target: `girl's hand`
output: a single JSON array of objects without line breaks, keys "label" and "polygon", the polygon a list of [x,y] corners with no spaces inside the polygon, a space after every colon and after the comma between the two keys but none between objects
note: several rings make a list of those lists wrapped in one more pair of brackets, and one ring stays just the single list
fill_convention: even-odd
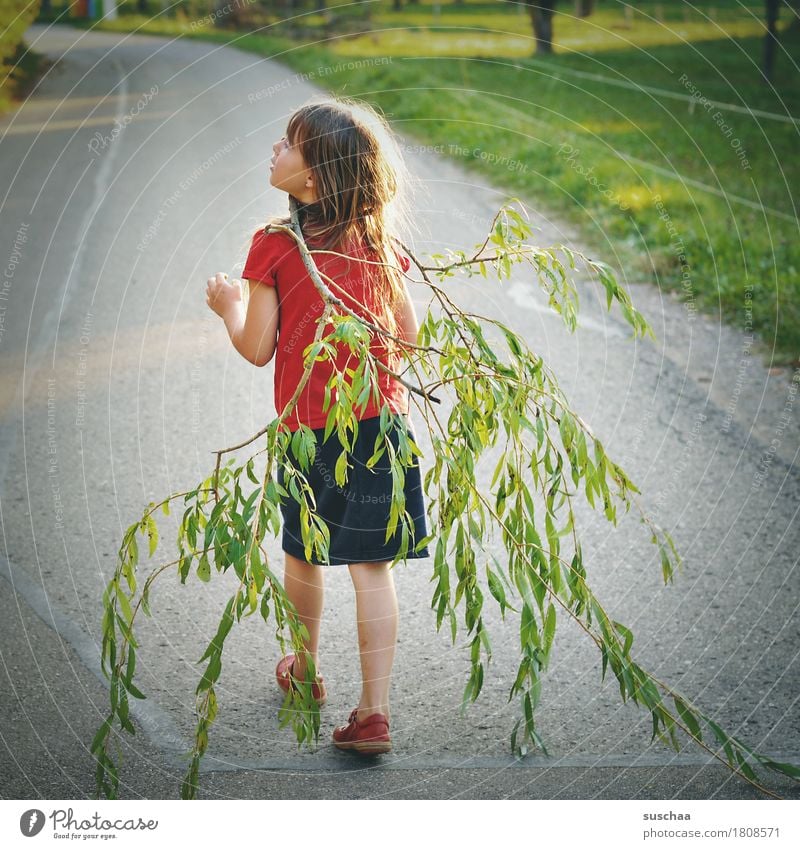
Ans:
[{"label": "girl's hand", "polygon": [[207,279],[207,304],[215,313],[224,318],[226,314],[234,304],[241,303],[242,299],[241,282],[236,279],[229,283],[227,279],[228,275],[219,271],[215,276]]}]

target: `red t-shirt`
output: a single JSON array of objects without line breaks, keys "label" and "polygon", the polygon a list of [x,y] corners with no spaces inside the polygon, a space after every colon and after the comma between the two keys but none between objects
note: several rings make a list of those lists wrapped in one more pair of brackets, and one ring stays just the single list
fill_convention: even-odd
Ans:
[{"label": "red t-shirt", "polygon": [[[295,240],[286,233],[278,231],[265,232],[261,229],[254,234],[241,278],[277,287],[280,315],[275,364],[274,392],[276,410],[280,415],[292,397],[303,375],[303,352],[313,341],[323,309],[323,301],[308,273]],[[334,294],[358,315],[365,315],[358,302],[379,315],[372,289],[362,272],[368,267],[362,263],[331,255],[315,254],[313,258],[318,269],[334,280],[343,291],[331,287]],[[331,362],[319,361],[314,364],[309,380],[285,423],[291,431],[298,429],[301,423],[313,429],[325,426],[330,408],[323,410],[325,388],[333,370]],[[408,413],[408,389],[381,369],[377,371],[381,393],[392,412]],[[397,372],[400,358],[398,353],[390,360],[384,343],[374,333],[371,349],[388,367]],[[354,354],[346,344],[340,343],[340,352],[336,362],[337,368],[355,367]],[[363,413],[358,406],[355,413],[360,420],[380,415],[382,406],[371,397]],[[396,251],[400,265],[405,273],[410,266],[409,258]],[[352,255],[375,261],[377,257],[362,250]],[[333,329],[329,324],[325,336]]]}]

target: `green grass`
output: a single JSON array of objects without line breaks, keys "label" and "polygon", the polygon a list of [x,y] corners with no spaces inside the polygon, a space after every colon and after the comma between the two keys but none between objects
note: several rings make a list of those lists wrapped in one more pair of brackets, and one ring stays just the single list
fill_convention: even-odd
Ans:
[{"label": "green grass", "polygon": [[[443,145],[463,164],[489,176],[500,188],[527,199],[528,205],[579,225],[593,254],[617,266],[626,281],[652,280],[747,333],[754,329],[773,363],[800,362],[800,243],[792,198],[798,187],[800,125],[728,110],[721,116],[731,129],[719,128],[713,113],[659,93],[636,89],[638,84],[683,95],[693,91],[679,80],[682,74],[707,98],[776,114],[800,116],[800,32],[783,32],[774,89],[759,81],[762,5],[752,4],[749,10],[732,1],[715,4],[714,24],[702,19],[697,11],[684,21],[683,4],[662,2],[663,25],[637,13],[629,26],[618,7],[605,8],[584,21],[562,13],[555,20],[556,53],[545,60],[534,56],[529,22],[514,6],[494,3],[443,7],[437,19],[429,2],[396,14],[388,4],[372,9],[369,24],[376,31],[355,37],[305,38],[305,44],[285,38],[286,25],[271,25],[246,35],[211,30],[188,32],[189,23],[159,18],[144,31],[236,42],[237,47],[275,58],[300,73],[337,65],[335,73],[315,76],[315,81],[335,92],[363,98],[382,108],[398,128],[424,143]],[[347,69],[349,59],[391,55],[392,63]],[[134,29],[138,19],[124,15],[113,28]],[[745,292],[752,290],[752,325],[747,324]],[[750,167],[745,169],[731,142],[737,139]],[[684,251],[689,277],[682,277],[678,246]],[[321,17],[305,14],[302,26],[312,27]],[[590,168],[600,188],[578,172]],[[638,7],[654,17],[656,3]],[[563,143],[577,151],[570,161]]]}]

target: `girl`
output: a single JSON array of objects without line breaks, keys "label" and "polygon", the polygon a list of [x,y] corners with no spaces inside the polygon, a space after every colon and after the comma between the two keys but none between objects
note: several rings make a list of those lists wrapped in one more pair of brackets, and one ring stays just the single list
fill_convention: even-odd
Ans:
[{"label": "girl", "polygon": [[[417,343],[418,324],[408,289],[396,265],[407,271],[411,261],[390,245],[390,231],[399,222],[401,193],[407,178],[398,148],[385,121],[370,107],[347,97],[309,101],[290,117],[285,135],[274,144],[269,183],[293,198],[308,249],[342,254],[312,254],[331,291],[357,313],[401,339]],[[396,449],[398,427],[414,437],[408,419],[408,389],[388,372],[378,371],[381,404],[371,397],[365,409],[357,408],[358,432],[348,458],[348,480],[344,487],[337,486],[333,471],[342,448],[335,431],[323,442],[327,413],[324,409],[325,388],[334,365],[323,361],[317,363],[286,422],[291,431],[305,425],[316,432],[316,456],[305,473],[314,494],[317,511],[330,530],[328,564],[347,564],[355,588],[362,681],[361,698],[346,723],[333,731],[334,746],[368,755],[391,750],[389,692],[397,635],[398,607],[390,565],[400,552],[400,530],[386,541],[392,494],[392,477],[386,452],[372,469],[366,467],[380,433],[381,412],[388,413],[394,426],[389,435]],[[281,414],[297,389],[303,370],[303,350],[312,342],[324,304],[305,267],[295,240],[286,232],[268,230],[273,223],[289,225],[291,218],[274,219],[253,235],[242,277],[248,281],[250,295],[245,310],[238,279],[229,283],[222,272],[207,281],[207,303],[224,321],[233,345],[244,358],[261,367],[276,355],[274,404]],[[305,680],[310,659],[318,670],[318,647],[323,598],[323,563],[306,562],[300,528],[300,506],[291,496],[282,503],[285,589],[309,635],[302,656],[289,655],[280,661],[275,672],[279,686],[286,692],[294,680]],[[408,559],[430,556],[426,546],[413,550],[428,537],[419,468],[415,462],[405,470],[405,508],[413,519],[414,533],[408,544]],[[393,347],[373,332],[371,349],[396,375],[400,359]],[[323,677],[317,674],[311,691],[321,706],[327,698]],[[343,370],[353,352],[343,349],[336,366]],[[285,479],[283,467],[278,468],[278,483]]]}]

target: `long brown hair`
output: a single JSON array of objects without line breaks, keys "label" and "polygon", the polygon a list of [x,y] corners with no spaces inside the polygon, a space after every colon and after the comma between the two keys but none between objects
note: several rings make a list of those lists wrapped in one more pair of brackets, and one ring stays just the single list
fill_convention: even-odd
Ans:
[{"label": "long brown hair", "polygon": [[[396,141],[384,117],[367,103],[350,98],[326,96],[312,98],[296,110],[289,119],[286,132],[290,144],[299,146],[302,157],[314,176],[317,201],[305,205],[296,199],[301,229],[310,249],[329,250],[347,254],[354,245],[362,245],[375,251],[375,261],[386,265],[365,265],[365,272],[374,288],[374,303],[384,311],[385,327],[390,332],[399,336],[395,312],[404,295],[398,260],[392,249],[397,233],[410,230],[407,193],[411,179]],[[290,216],[272,218],[265,224],[290,224]]]}]

